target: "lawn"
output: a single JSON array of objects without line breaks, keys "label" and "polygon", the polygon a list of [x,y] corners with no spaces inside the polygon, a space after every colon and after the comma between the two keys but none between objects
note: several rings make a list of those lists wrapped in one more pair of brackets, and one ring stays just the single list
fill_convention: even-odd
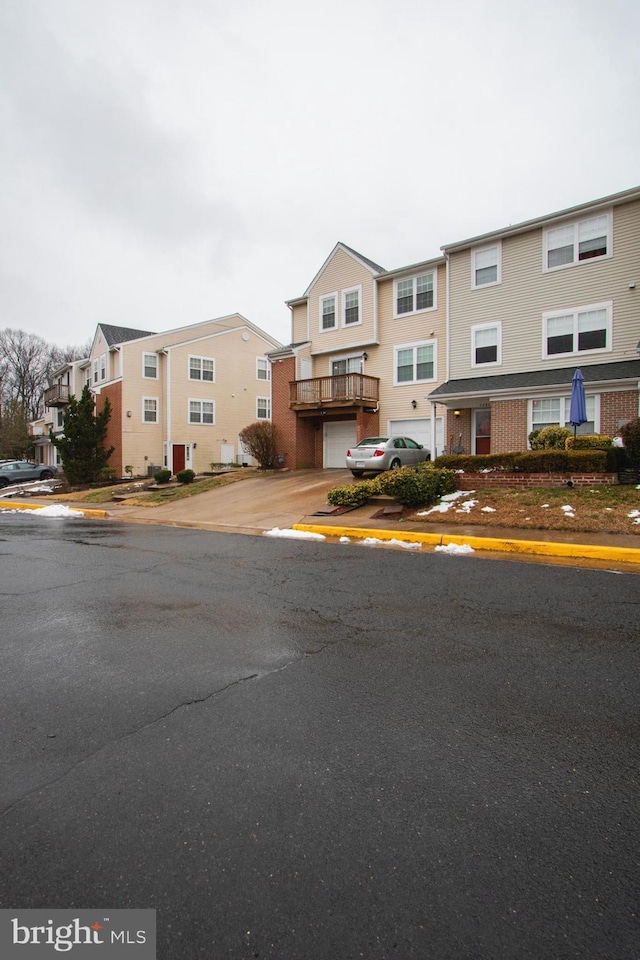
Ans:
[{"label": "lawn", "polygon": [[593,533],[619,533],[640,535],[640,487],[626,486],[605,486],[578,489],[544,488],[525,490],[507,490],[459,491],[432,507],[413,510],[406,518],[427,524],[440,523],[523,529],[574,531]]},{"label": "lawn", "polygon": [[186,484],[171,483],[151,490],[149,481],[132,481],[128,483],[101,487],[97,489],[75,491],[55,496],[58,501],[82,502],[89,504],[104,504],[113,502],[114,496],[127,495],[126,503],[131,506],[145,506],[152,507],[185,499],[215,488],[228,485],[251,476],[256,476],[256,471],[250,468],[212,476],[201,476],[194,483]]}]

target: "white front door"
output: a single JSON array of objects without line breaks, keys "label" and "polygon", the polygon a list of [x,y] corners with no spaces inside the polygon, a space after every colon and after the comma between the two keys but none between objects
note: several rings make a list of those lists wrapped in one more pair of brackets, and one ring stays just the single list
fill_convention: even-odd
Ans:
[{"label": "white front door", "polygon": [[233,444],[225,443],[221,443],[221,463],[225,464],[229,464],[235,462],[235,448]]},{"label": "white front door", "polygon": [[328,468],[346,468],[346,451],[357,442],[357,429],[355,419],[346,421],[328,422],[323,425],[324,429],[323,436],[324,445],[323,456],[323,467]]}]

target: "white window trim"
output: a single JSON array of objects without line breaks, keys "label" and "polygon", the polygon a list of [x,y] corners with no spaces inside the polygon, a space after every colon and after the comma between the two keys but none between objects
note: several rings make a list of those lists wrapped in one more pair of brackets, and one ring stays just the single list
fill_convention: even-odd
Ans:
[{"label": "white window trim", "polygon": [[[188,380],[192,383],[198,383],[207,384],[216,382],[216,361],[213,357],[198,355],[193,355],[189,354],[187,358],[187,374]],[[213,365],[213,380],[204,379],[203,377],[197,378],[191,376],[191,360],[205,361],[210,361]],[[202,375],[202,364],[200,370]]]},{"label": "white window trim", "polygon": [[[583,266],[590,263],[602,261],[613,258],[613,214],[612,209],[601,211],[595,211],[588,215],[575,220],[565,221],[554,223],[545,228],[543,232],[542,255],[542,271],[551,273],[578,266]],[[578,241],[578,229],[581,223],[594,218],[606,215],[608,219],[607,228],[607,254],[582,260],[578,259],[579,250]],[[550,232],[563,227],[574,227],[574,239],[573,243],[574,253],[574,258],[572,262],[551,267],[548,267],[548,240]]]},{"label": "white window trim", "polygon": [[[399,277],[394,280],[393,293],[393,319],[401,319],[422,313],[431,312],[437,309],[437,269],[420,272],[411,276]],[[433,306],[400,313],[397,312],[397,287],[400,282],[413,280],[413,299],[414,305],[417,301],[417,281],[420,277],[431,275],[433,279]]]},{"label": "white window trim", "polygon": [[[362,312],[363,314],[362,297],[362,284],[346,288],[341,291],[341,327],[350,329],[362,325],[363,321]],[[350,323],[346,323],[346,298],[349,293],[353,293],[358,292],[358,321]]]},{"label": "white window trim", "polygon": [[[471,249],[470,253],[471,275],[471,290],[478,290],[488,288],[502,283],[502,240],[497,240],[496,242],[477,247]],[[476,272],[475,259],[477,254],[495,248],[497,251],[497,279],[488,283],[480,284],[476,284]]]},{"label": "white window trim", "polygon": [[100,380],[103,381],[107,379],[107,357],[106,353],[100,356]]},{"label": "white window trim", "polygon": [[[319,296],[319,317],[318,321],[320,333],[328,333],[337,330],[339,326],[339,298],[338,291]],[[325,301],[332,298],[334,299],[334,326],[325,328],[323,326],[323,305]]]},{"label": "white window trim", "polygon": [[[216,407],[214,399],[204,398],[199,398],[191,397],[187,399],[187,422],[189,426],[196,427],[210,427],[215,425],[216,421]],[[200,406],[201,419],[203,414],[203,404],[208,403],[212,405],[213,418],[212,423],[204,423],[202,418],[200,422],[191,421],[191,403],[198,403]]]},{"label": "white window trim", "polygon": [[[143,396],[141,399],[141,409],[142,423],[145,425],[157,425],[160,421],[160,401],[158,397]],[[145,401],[153,401],[156,405],[156,419],[152,421],[145,419]]]},{"label": "white window trim", "polygon": [[99,359],[97,358],[93,360],[92,366],[92,370],[93,384],[98,383],[99,375]]},{"label": "white window trim", "polygon": [[[156,380],[159,379],[159,367],[158,356],[156,352],[145,351],[142,355],[142,375],[143,379],[152,379]],[[155,376],[151,377],[145,373],[145,369],[146,365],[145,360],[146,357],[154,357],[155,363],[155,369],[156,371]]]},{"label": "white window trim", "polygon": [[[537,427],[533,422],[533,404],[534,400],[557,400],[564,401],[564,422],[568,421],[570,413],[570,409],[571,395],[566,393],[560,394],[548,394],[539,397],[531,398],[527,401],[527,437]],[[591,394],[587,390],[587,397],[593,397],[594,401],[594,430],[595,434],[600,434],[601,408],[601,396],[599,393]],[[561,421],[558,425],[562,426],[565,424]]]},{"label": "white window trim", "polygon": [[333,377],[333,364],[336,362],[356,360],[359,364],[359,370],[348,371],[351,373],[363,373],[364,369],[364,361],[361,350],[355,353],[351,352],[344,354],[338,354],[331,356],[328,360],[328,375]]},{"label": "white window trim", "polygon": [[[542,352],[541,356],[543,360],[551,360],[569,357],[581,357],[608,353],[612,352],[612,323],[613,300],[544,312],[542,316]],[[573,315],[574,327],[573,333],[574,339],[574,346],[577,342],[578,324],[578,314],[597,309],[606,309],[606,346],[589,350],[575,350],[565,353],[547,354],[547,335],[548,321],[556,317]]]},{"label": "white window trim", "polygon": [[[256,420],[271,421],[271,398],[266,396],[256,396]],[[267,416],[265,417],[260,417],[258,412],[259,408],[259,404],[262,400],[266,404]]]},{"label": "white window trim", "polygon": [[[396,387],[407,387],[414,386],[425,383],[432,383],[438,380],[437,371],[438,366],[437,345],[437,338],[395,345],[393,346],[393,385]],[[416,379],[408,381],[398,381],[397,376],[397,352],[404,349],[414,349],[419,347],[433,345],[433,359],[434,377],[423,379]]]},{"label": "white window trim", "polygon": [[[271,365],[269,360],[265,357],[256,357],[256,380],[263,382],[269,382],[271,379]],[[259,373],[261,369],[266,370],[266,377],[260,377]],[[260,366],[261,363],[265,363],[265,367]]]},{"label": "white window trim", "polygon": [[[471,330],[471,367],[478,369],[483,369],[502,365],[502,321],[495,321],[497,322],[472,325]],[[497,329],[497,360],[484,363],[477,363],[475,357],[476,357],[475,334],[480,331],[490,329]]]}]

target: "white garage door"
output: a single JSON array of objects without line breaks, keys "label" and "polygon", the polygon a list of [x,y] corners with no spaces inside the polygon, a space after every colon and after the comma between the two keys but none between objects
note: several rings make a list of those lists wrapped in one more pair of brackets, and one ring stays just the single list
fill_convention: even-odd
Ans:
[{"label": "white garage door", "polygon": [[[408,436],[429,450],[431,449],[431,418],[417,418],[415,419],[395,420],[389,421],[389,433],[393,436]],[[444,453],[444,429],[443,418],[439,417],[436,420],[436,451],[437,455]]]},{"label": "white garage door", "polygon": [[324,424],[324,449],[323,464],[325,468],[345,468],[346,451],[357,442],[356,420],[348,421],[328,422]]}]

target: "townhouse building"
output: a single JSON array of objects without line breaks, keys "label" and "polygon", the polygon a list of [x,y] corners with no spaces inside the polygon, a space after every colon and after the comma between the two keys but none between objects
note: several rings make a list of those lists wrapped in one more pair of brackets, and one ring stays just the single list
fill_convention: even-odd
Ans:
[{"label": "townhouse building", "polygon": [[640,355],[640,188],[636,188],[442,247],[447,264],[449,297],[446,327],[446,380],[430,392],[430,399],[446,405],[448,444],[469,453],[504,452],[527,449],[529,432],[548,425],[568,425],[572,375],[578,367],[584,374],[588,419],[578,432],[614,435],[623,423],[639,415]]},{"label": "townhouse building", "polygon": [[269,354],[272,366],[273,414],[287,467],[345,467],[345,451],[363,437],[382,434],[409,435],[437,455],[444,447],[444,407],[439,414],[436,404],[425,399],[429,390],[443,381],[445,370],[441,347],[445,340],[446,314],[445,258],[441,256],[391,272],[339,241],[302,295],[286,302],[291,312],[292,343]]},{"label": "townhouse building", "polygon": [[271,419],[271,395],[270,366],[266,353],[281,344],[238,313],[160,333],[155,333],[99,323],[96,330],[89,359],[91,389],[96,399],[96,411],[101,412],[108,397],[112,409],[105,445],[116,447],[109,462],[119,476],[128,472],[144,477],[163,466],[175,473],[186,467],[198,472],[210,469],[212,463],[251,462],[240,446],[239,432],[255,420]]},{"label": "townhouse building", "polygon": [[45,391],[44,400],[44,416],[30,424],[30,432],[34,447],[34,457],[36,461],[58,469],[61,465],[57,449],[50,440],[51,433],[55,437],[62,435],[65,410],[71,397],[81,395],[85,385],[90,384],[90,360],[86,358],[65,363],[53,372],[50,385]]},{"label": "townhouse building", "polygon": [[120,475],[147,476],[164,466],[174,473],[187,467],[199,472],[210,469],[212,463],[254,462],[242,446],[238,435],[243,428],[254,421],[271,419],[271,367],[266,354],[281,344],[238,313],[161,333],[106,324],[97,325],[89,358],[66,364],[55,372],[45,396],[45,415],[30,426],[38,462],[59,467],[58,453],[49,436],[62,434],[65,410],[72,396],[79,398],[86,383],[96,400],[96,412],[101,412],[108,397],[112,410],[105,444],[115,448],[108,464]]}]

